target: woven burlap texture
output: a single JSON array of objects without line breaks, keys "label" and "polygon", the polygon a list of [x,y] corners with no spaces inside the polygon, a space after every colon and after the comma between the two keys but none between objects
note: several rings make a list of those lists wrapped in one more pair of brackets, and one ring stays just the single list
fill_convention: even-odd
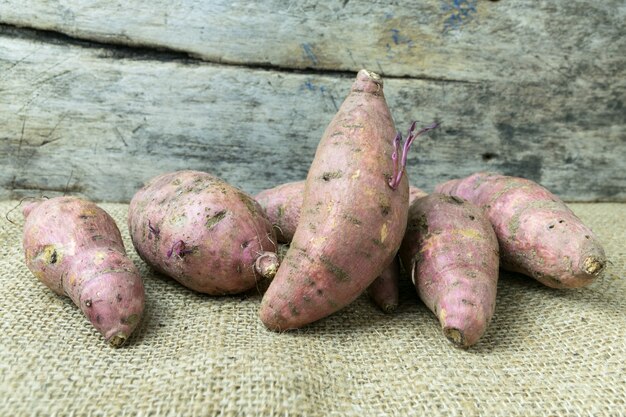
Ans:
[{"label": "woven burlap texture", "polygon": [[[487,332],[476,346],[466,352],[453,347],[442,335],[435,317],[420,303],[410,283],[404,283],[400,307],[394,315],[384,315],[364,296],[338,313],[300,331],[278,334],[266,330],[256,316],[261,297],[257,290],[243,296],[215,298],[192,292],[170,279],[151,272],[132,249],[126,226],[127,204],[101,204],[119,224],[128,251],[144,276],[147,301],[145,316],[138,331],[122,349],[109,348],[69,299],[54,294],[31,275],[24,263],[21,242],[22,218],[18,209],[8,215],[17,225],[0,220],[0,313],[1,321],[0,362],[0,416],[40,415],[241,416],[330,416],[486,415],[490,416],[623,415],[626,409],[626,254],[626,204],[571,204],[572,209],[600,236],[611,262],[604,276],[587,288],[575,290],[552,290],[520,275],[501,274],[495,316]],[[19,202],[0,202],[0,212],[4,215]]]}]

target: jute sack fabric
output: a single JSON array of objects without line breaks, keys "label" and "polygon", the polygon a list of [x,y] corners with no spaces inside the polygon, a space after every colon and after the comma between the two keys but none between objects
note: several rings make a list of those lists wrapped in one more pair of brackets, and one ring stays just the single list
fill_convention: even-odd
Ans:
[{"label": "jute sack fabric", "polygon": [[[552,290],[520,275],[503,273],[499,282],[496,313],[490,327],[478,345],[466,352],[453,347],[442,335],[435,317],[422,305],[409,281],[403,284],[400,308],[394,315],[384,315],[364,296],[340,312],[300,331],[278,334],[266,330],[257,317],[262,288],[241,296],[214,298],[190,291],[169,278],[151,272],[132,249],[126,226],[127,204],[101,204],[118,222],[129,253],[145,277],[147,304],[143,323],[124,349],[110,349],[70,300],[53,294],[32,276],[24,264],[21,242],[22,219],[19,209],[8,214],[17,224],[0,220],[0,415],[175,416],[389,416],[434,415],[485,416],[624,415],[626,411],[626,204],[570,204],[574,211],[600,236],[611,262],[604,276],[588,288],[573,290]],[[6,214],[18,201],[0,202],[0,213]]]}]

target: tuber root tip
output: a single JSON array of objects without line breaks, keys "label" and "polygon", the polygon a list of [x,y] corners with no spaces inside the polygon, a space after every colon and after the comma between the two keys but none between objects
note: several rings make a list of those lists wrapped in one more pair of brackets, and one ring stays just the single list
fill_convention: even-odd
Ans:
[{"label": "tuber root tip", "polygon": [[593,256],[588,256],[584,261],[583,266],[583,270],[589,275],[596,276],[600,274],[604,269],[606,263],[604,259]]},{"label": "tuber root tip", "polygon": [[381,80],[381,76],[379,74],[372,71],[365,69],[361,70],[370,78],[374,80]]},{"label": "tuber root tip", "polygon": [[392,303],[394,304],[386,304],[382,306],[382,311],[387,314],[389,314],[394,313],[397,309],[398,308],[398,304]]},{"label": "tuber root tip", "polygon": [[447,339],[451,342],[456,346],[462,348],[467,348],[468,346],[466,340],[462,331],[457,328],[450,327],[446,327],[442,330]]},{"label": "tuber root tip", "polygon": [[120,333],[113,335],[108,341],[109,345],[116,348],[120,347],[126,343],[127,337],[124,333]]},{"label": "tuber root tip", "polygon": [[255,260],[255,269],[258,274],[265,278],[273,279],[277,272],[280,262],[277,254],[272,252],[264,252]]}]

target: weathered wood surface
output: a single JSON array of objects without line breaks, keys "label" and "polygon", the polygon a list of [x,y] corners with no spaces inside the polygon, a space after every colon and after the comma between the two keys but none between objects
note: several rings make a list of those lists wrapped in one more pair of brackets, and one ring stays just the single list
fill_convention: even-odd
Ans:
[{"label": "weathered wood surface", "polygon": [[[385,91],[398,127],[404,130],[414,118],[425,124],[437,118],[444,126],[417,144],[408,162],[412,183],[430,191],[437,182],[486,168],[537,180],[569,201],[626,201],[626,123],[623,103],[626,98],[626,43],[623,26],[626,6],[620,0],[592,4],[574,1],[530,2],[422,1],[402,5],[372,1],[308,2],[257,2],[253,4],[183,0],[142,2],[0,0],[0,131],[0,198],[68,192],[106,201],[127,201],[144,180],[167,170],[190,168],[208,170],[250,192],[305,176],[319,138],[349,88],[355,71],[363,66],[386,73]],[[60,36],[42,29],[64,33],[77,39]],[[32,27],[36,30],[15,29],[13,25]]]},{"label": "weathered wood surface", "polygon": [[367,0],[264,0],[260,1],[202,0],[136,0],[120,1],[98,0],[0,0],[0,23],[57,31],[75,37],[107,43],[160,47],[183,52],[214,62],[301,69],[357,71],[365,67],[390,76],[411,76],[455,80],[535,80],[542,71],[586,81],[596,68],[605,72],[616,71],[623,67],[625,4],[623,0],[588,1],[583,0],[524,1],[450,0],[417,0],[395,1]]}]

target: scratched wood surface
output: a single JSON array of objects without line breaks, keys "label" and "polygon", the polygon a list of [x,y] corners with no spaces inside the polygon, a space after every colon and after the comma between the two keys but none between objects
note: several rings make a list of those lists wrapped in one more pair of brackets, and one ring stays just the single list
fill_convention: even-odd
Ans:
[{"label": "scratched wood surface", "polygon": [[357,1],[277,1],[241,2],[180,0],[109,2],[90,0],[0,0],[0,198],[17,198],[28,195],[74,193],[98,200],[127,201],[144,180],[166,170],[189,168],[209,170],[249,192],[304,177],[321,134],[347,92],[355,72],[363,66],[385,75],[385,91],[398,128],[405,129],[411,120],[444,122],[440,129],[418,143],[409,160],[411,182],[428,190],[441,181],[486,168],[537,180],[569,201],[626,201],[626,123],[623,103],[626,96],[626,38],[623,27],[626,9],[623,1],[589,2],[575,1],[531,2],[436,0],[397,2]]}]

